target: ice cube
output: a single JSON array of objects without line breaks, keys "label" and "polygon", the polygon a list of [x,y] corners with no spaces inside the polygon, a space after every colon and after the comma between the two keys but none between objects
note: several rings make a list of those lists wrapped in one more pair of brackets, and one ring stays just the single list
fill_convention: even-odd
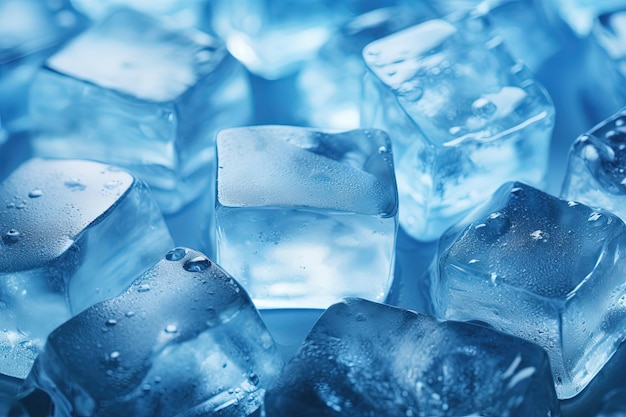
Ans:
[{"label": "ice cube", "polygon": [[50,1],[32,0],[0,0],[0,145],[6,136],[2,134],[2,129],[16,131],[24,129],[27,123],[24,118],[27,112],[27,97],[28,86],[41,63],[62,43],[85,27],[86,19],[73,9],[67,0]]},{"label": "ice cube", "polygon": [[568,169],[565,177],[561,194],[561,198],[577,201],[587,205],[600,207],[616,214],[624,220],[626,215],[626,108],[616,113],[581,136],[573,144],[570,151]]},{"label": "ice cube", "polygon": [[283,126],[254,126],[220,131],[217,140],[217,158],[218,162],[216,215],[218,263],[240,280],[260,308],[325,308],[341,297],[353,295],[376,300],[384,299],[390,286],[394,257],[394,245],[397,228],[397,196],[390,143],[387,134],[378,130],[358,130],[340,133],[332,133],[306,128]]},{"label": "ice cube", "polygon": [[549,146],[554,120],[554,109],[547,93],[532,77],[524,65],[514,60],[505,49],[500,40],[485,29],[485,20],[480,16],[459,20],[454,24],[442,19],[431,20],[370,43],[362,53],[370,71],[367,75],[365,97],[362,108],[361,125],[372,125],[387,131],[392,139],[400,200],[400,225],[415,239],[423,241],[435,240],[451,225],[508,180],[522,180],[537,184],[543,181],[547,168]]},{"label": "ice cube", "polygon": [[362,91],[362,78],[366,71],[361,54],[362,48],[370,42],[427,19],[435,17],[435,13],[425,2],[409,3],[399,0],[385,2],[386,4],[358,15],[343,24],[321,50],[316,58],[306,62],[297,76],[296,82],[298,93],[296,101],[300,103],[297,110],[299,117],[305,125],[341,129],[356,129],[360,126],[359,116]]},{"label": "ice cube", "polygon": [[55,417],[74,416],[219,416],[246,417],[260,406],[266,387],[273,383],[282,366],[282,360],[271,337],[245,290],[230,276],[199,252],[179,247],[172,250],[159,262],[135,280],[128,290],[116,298],[94,305],[54,330],[50,335],[27,380],[24,395],[36,387],[47,392],[55,402]]},{"label": "ice cube", "polygon": [[95,303],[122,293],[136,276],[150,266],[172,247],[172,242],[163,218],[145,184],[137,180],[129,173],[114,167],[88,161],[31,159],[22,165],[0,184],[0,355],[4,358],[0,363],[0,373],[21,378],[26,376],[48,333],[73,315]]},{"label": "ice cube", "polygon": [[172,214],[210,188],[214,161],[214,135],[219,128],[246,124],[250,116],[249,87],[241,66],[230,56],[220,42],[206,34],[195,30],[171,30],[155,19],[131,10],[122,9],[86,31],[50,58],[32,85],[30,111],[41,132],[33,140],[34,151],[37,156],[94,159],[128,168],[149,184],[164,212]]},{"label": "ice cube", "polygon": [[431,289],[435,312],[439,317],[464,321],[475,320],[487,323],[497,329],[539,344],[548,351],[559,398],[570,398],[581,392],[611,357],[626,335],[626,257],[626,227],[618,217],[604,210],[591,208],[579,203],[559,199],[522,183],[509,183],[502,186],[487,203],[445,234],[440,241],[439,258],[432,274]]},{"label": "ice cube", "polygon": [[465,323],[438,321],[430,316],[358,299],[347,299],[330,307],[312,329],[296,355],[286,366],[276,385],[266,393],[266,413],[267,417],[282,416],[470,416],[558,416],[558,406],[547,356],[541,348],[525,341],[487,328]]},{"label": "ice cube", "polygon": [[267,79],[276,79],[287,76],[297,70],[302,63],[312,58],[329,38],[341,21],[346,18],[342,11],[345,4],[331,0],[258,0],[215,0],[211,2],[212,12],[212,26],[216,33],[225,40],[231,53],[253,73]]}]

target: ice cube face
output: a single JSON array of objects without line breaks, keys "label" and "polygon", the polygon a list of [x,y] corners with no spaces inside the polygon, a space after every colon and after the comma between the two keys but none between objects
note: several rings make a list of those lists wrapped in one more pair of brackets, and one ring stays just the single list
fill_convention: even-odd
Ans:
[{"label": "ice cube face", "polygon": [[268,79],[276,79],[289,75],[297,70],[302,63],[314,57],[318,50],[322,47],[345,16],[343,9],[345,5],[331,0],[261,0],[217,0],[211,2],[213,28],[218,35],[225,40],[231,53],[253,73]]},{"label": "ice cube face", "polygon": [[619,218],[607,211],[560,199],[521,183],[509,183],[501,187],[488,203],[446,233],[441,239],[437,265],[432,275],[431,290],[435,313],[440,317],[453,320],[485,322],[497,329],[539,344],[548,351],[559,398],[571,398],[580,392],[609,360],[625,337],[626,311],[624,307],[626,263],[624,256],[626,244],[626,228]]},{"label": "ice cube face", "polygon": [[3,141],[1,132],[2,128],[13,131],[25,128],[24,118],[27,113],[27,88],[40,64],[63,42],[83,29],[86,23],[84,18],[72,8],[68,1],[16,0],[0,0],[0,145]]},{"label": "ice cube face", "polygon": [[148,183],[165,213],[175,212],[206,190],[211,192],[214,164],[214,135],[219,128],[246,124],[250,116],[249,87],[241,68],[218,41],[197,30],[172,31],[154,19],[131,10],[120,10],[82,34],[49,59],[32,86],[30,113],[41,130],[33,141],[34,152],[37,156],[94,159],[128,168]]},{"label": "ice cube face", "polygon": [[394,260],[394,247],[397,228],[397,195],[390,142],[386,133],[376,130],[358,130],[340,133],[329,133],[306,128],[283,126],[254,126],[220,131],[217,140],[217,156],[218,160],[216,216],[218,263],[240,280],[260,308],[325,308],[343,296],[353,295],[376,300],[384,299],[390,286]]},{"label": "ice cube face", "polygon": [[370,43],[363,51],[363,56],[370,71],[367,75],[361,123],[386,130],[392,139],[400,200],[400,225],[415,239],[423,241],[435,240],[451,225],[508,180],[522,180],[535,184],[542,183],[547,167],[549,144],[554,121],[554,108],[548,95],[522,64],[513,60],[497,37],[493,37],[485,30],[483,17],[468,17],[453,24],[441,19],[431,20]]},{"label": "ice cube face", "polygon": [[558,415],[558,407],[547,356],[541,348],[523,340],[472,324],[453,322],[440,322],[429,316],[359,299],[350,298],[330,307],[312,329],[296,355],[286,366],[277,383],[266,394],[266,415],[271,416],[364,416],[374,415],[397,416],[546,416]]},{"label": "ice cube face", "polygon": [[169,233],[156,203],[144,184],[125,171],[95,162],[72,160],[52,160],[32,159],[23,164],[0,185],[0,308],[1,314],[0,353],[4,359],[0,364],[0,373],[21,378],[25,377],[50,331],[71,317],[94,303],[113,297],[124,291],[136,276],[156,262],[173,245]]},{"label": "ice cube face", "polygon": [[26,392],[38,387],[50,395],[55,404],[55,416],[106,416],[119,415],[148,416],[192,416],[221,415],[237,417],[246,417],[260,406],[266,387],[273,383],[282,366],[282,360],[270,335],[246,292],[234,279],[199,252],[180,247],[172,250],[159,262],[135,280],[128,290],[116,298],[94,305],[62,325],[52,332],[26,383]]},{"label": "ice cube face", "polygon": [[577,201],[587,205],[601,207],[616,214],[622,219],[626,219],[626,209],[624,205],[626,201],[626,109],[622,109],[578,138],[573,144],[570,150],[568,167],[562,188],[561,197],[565,199]]}]

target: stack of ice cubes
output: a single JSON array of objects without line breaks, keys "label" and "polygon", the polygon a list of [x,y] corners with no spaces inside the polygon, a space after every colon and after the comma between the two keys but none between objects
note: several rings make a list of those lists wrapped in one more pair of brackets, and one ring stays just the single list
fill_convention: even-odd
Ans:
[{"label": "stack of ice cubes", "polygon": [[0,414],[26,416],[341,416],[609,416],[623,412],[626,323],[626,229],[621,211],[626,175],[626,100],[623,90],[623,1],[444,0],[254,1],[0,0]]}]

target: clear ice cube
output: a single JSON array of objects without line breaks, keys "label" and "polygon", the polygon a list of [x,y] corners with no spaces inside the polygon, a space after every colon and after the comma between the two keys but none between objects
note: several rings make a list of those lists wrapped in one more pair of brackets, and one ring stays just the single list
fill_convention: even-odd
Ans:
[{"label": "clear ice cube", "polygon": [[3,141],[2,129],[16,131],[24,129],[27,123],[24,118],[27,113],[27,96],[28,86],[42,62],[62,43],[85,27],[86,19],[73,9],[67,0],[50,1],[34,0],[0,0],[0,145]]},{"label": "clear ice cube", "polygon": [[595,209],[579,203],[559,199],[522,183],[508,183],[500,188],[487,203],[441,237],[437,264],[432,272],[431,290],[436,315],[447,319],[467,321],[474,320],[486,323],[501,331],[523,338],[540,345],[548,352],[559,398],[570,398],[581,392],[611,357],[626,336],[626,257],[626,227],[618,217],[602,209]]},{"label": "clear ice cube", "polygon": [[561,198],[572,200],[591,206],[597,206],[612,212],[624,220],[626,215],[626,108],[621,110],[576,139],[570,150],[568,167],[565,177],[561,194]]},{"label": "clear ice cube", "polygon": [[199,252],[179,247],[168,252],[163,259],[135,280],[126,292],[115,298],[94,305],[54,330],[50,335],[25,384],[24,395],[36,387],[48,393],[55,404],[55,417],[84,416],[219,416],[246,417],[260,406],[266,387],[272,384],[282,367],[282,360],[270,335],[245,290],[230,276]]},{"label": "clear ice cube", "polygon": [[220,131],[217,140],[217,200],[216,204],[217,262],[239,279],[249,292],[259,308],[325,308],[341,297],[353,295],[376,300],[384,299],[390,287],[394,261],[394,246],[397,227],[397,196],[390,143],[387,134],[378,130],[358,130],[340,133],[329,133],[307,128],[284,126],[254,126]]},{"label": "clear ice cube", "polygon": [[298,93],[298,117],[308,126],[320,126],[337,129],[357,129],[360,125],[360,104],[362,96],[362,78],[366,71],[361,54],[363,47],[370,42],[422,21],[436,16],[434,11],[422,2],[415,3],[398,0],[387,1],[375,8],[352,18],[342,25],[320,51],[317,57],[306,62],[297,76],[296,82]]},{"label": "clear ice cube", "polygon": [[128,168],[149,184],[164,212],[172,214],[210,188],[214,166],[214,137],[218,129],[246,124],[249,120],[251,107],[249,86],[240,63],[236,63],[219,41],[202,32],[194,30],[171,30],[155,19],[131,10],[121,9],[83,33],[47,60],[45,67],[39,73],[31,89],[30,113],[40,130],[32,142],[36,156],[93,159]]},{"label": "clear ice cube", "polygon": [[0,355],[3,359],[0,363],[0,373],[22,378],[26,376],[48,333],[68,319],[94,303],[113,297],[123,292],[136,276],[150,266],[172,247],[172,241],[162,216],[146,185],[127,172],[114,167],[88,161],[32,159],[23,164],[0,184]]},{"label": "clear ice cube", "polygon": [[503,417],[556,416],[559,410],[547,356],[541,348],[526,341],[477,325],[455,322],[440,322],[429,316],[359,299],[347,299],[330,307],[311,330],[295,356],[286,366],[276,385],[266,393],[266,416],[396,416],[400,417],[477,416]]},{"label": "clear ice cube", "polygon": [[449,227],[506,181],[521,180],[536,184],[543,182],[547,167],[549,146],[554,120],[554,109],[548,94],[532,77],[524,65],[511,57],[498,37],[494,37],[485,27],[484,17],[466,17],[453,23],[442,19],[431,20],[370,43],[364,49],[363,56],[370,71],[367,75],[361,123],[386,130],[392,138],[400,203],[400,225],[415,239],[423,241],[435,240]]}]

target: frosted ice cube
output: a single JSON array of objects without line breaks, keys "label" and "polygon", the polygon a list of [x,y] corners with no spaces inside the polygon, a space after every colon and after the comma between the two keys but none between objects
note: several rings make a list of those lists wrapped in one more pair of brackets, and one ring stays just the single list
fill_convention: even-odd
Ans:
[{"label": "frosted ice cube", "polygon": [[560,415],[547,355],[541,348],[523,340],[472,324],[453,322],[440,322],[429,316],[359,299],[347,299],[330,307],[312,329],[296,355],[286,366],[276,385],[266,393],[266,415],[277,416],[468,416],[516,417]]},{"label": "frosted ice cube", "polygon": [[273,383],[282,366],[282,360],[271,337],[246,292],[234,279],[199,252],[179,247],[172,250],[159,262],[135,280],[128,290],[116,298],[94,305],[62,325],[51,333],[26,382],[25,394],[37,387],[51,396],[55,405],[55,416],[209,416],[246,417],[260,406],[266,387]]},{"label": "frosted ice cube", "polygon": [[69,318],[96,302],[116,296],[124,290],[136,276],[155,262],[173,245],[163,218],[146,185],[125,171],[95,162],[72,160],[52,160],[32,159],[23,164],[0,184],[0,354],[4,359],[0,364],[0,373],[21,378],[26,376],[48,333]]},{"label": "frosted ice cube", "polygon": [[282,126],[255,126],[220,131],[217,140],[218,167],[216,215],[218,263],[240,279],[260,308],[324,308],[343,296],[353,295],[379,300],[384,299],[391,283],[397,222],[397,198],[390,143],[386,133],[376,130],[358,130],[341,133],[331,133],[305,128]]},{"label": "frosted ice cube", "polygon": [[479,16],[459,20],[454,24],[442,19],[431,20],[370,43],[362,52],[369,71],[360,124],[386,129],[392,139],[400,200],[400,225],[413,237],[421,241],[435,240],[446,229],[494,191],[499,185],[508,180],[522,180],[537,184],[542,182],[547,169],[548,153],[554,118],[554,109],[547,93],[531,76],[527,69],[508,54],[500,39],[486,30],[484,18]]},{"label": "frosted ice cube", "polygon": [[240,64],[236,63],[219,41],[202,32],[194,30],[172,30],[155,19],[123,8],[83,33],[50,58],[38,75],[31,90],[30,112],[39,129],[39,134],[33,140],[34,151],[37,156],[94,159],[128,168],[149,184],[164,212],[175,212],[211,188],[212,171],[214,167],[214,135],[219,128],[247,124],[250,114],[249,87]]},{"label": "frosted ice cube", "polygon": [[570,201],[561,200],[522,183],[509,183],[501,187],[487,203],[445,234],[440,241],[438,262],[432,274],[431,289],[435,312],[440,317],[455,320],[478,320],[489,324],[497,329],[526,339],[542,346],[548,352],[559,398],[570,398],[581,392],[611,357],[626,336],[626,285],[624,278],[626,271],[626,227],[618,217],[606,211]]},{"label": "frosted ice cube", "polygon": [[565,177],[561,194],[561,198],[577,201],[587,205],[600,207],[616,214],[624,220],[626,216],[626,109],[622,109],[578,138],[573,144],[570,150],[568,167]]}]

